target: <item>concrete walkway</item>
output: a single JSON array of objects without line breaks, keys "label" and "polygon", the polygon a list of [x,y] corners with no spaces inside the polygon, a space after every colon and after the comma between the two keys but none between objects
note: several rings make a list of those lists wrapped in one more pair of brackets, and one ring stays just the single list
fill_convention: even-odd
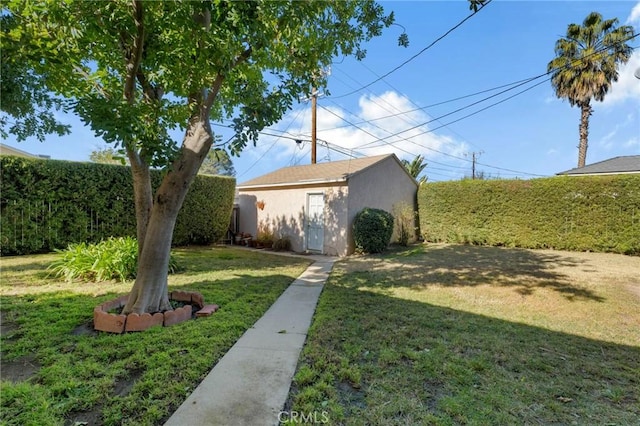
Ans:
[{"label": "concrete walkway", "polygon": [[304,273],[289,286],[264,315],[247,331],[215,366],[202,382],[170,418],[164,426],[198,425],[245,426],[275,425],[279,424],[279,415],[286,401],[290,386],[316,305],[326,279],[331,271],[335,258],[320,256],[304,256],[315,261]]}]

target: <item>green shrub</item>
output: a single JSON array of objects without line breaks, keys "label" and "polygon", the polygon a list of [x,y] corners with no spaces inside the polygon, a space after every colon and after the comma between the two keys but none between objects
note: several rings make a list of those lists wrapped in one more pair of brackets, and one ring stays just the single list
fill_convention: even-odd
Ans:
[{"label": "green shrub", "polygon": [[429,183],[421,185],[418,192],[418,203],[421,233],[426,241],[459,243],[528,248],[551,248],[561,250],[610,252],[640,255],[640,175],[608,175],[610,176],[559,177],[525,180],[469,180]]},{"label": "green shrub", "polygon": [[[130,237],[122,237],[116,238],[112,237],[95,244],[80,243],[76,244],[70,244],[66,250],[55,250],[62,254],[61,258],[53,262],[49,267],[52,274],[68,281],[78,280],[89,281],[95,281],[118,280],[122,282],[135,278],[137,269],[137,257],[138,245],[136,240]],[[171,256],[169,266],[169,273],[178,271],[178,265],[175,259]]]},{"label": "green shrub", "polygon": [[273,243],[273,249],[276,251],[291,251],[292,244],[290,238],[287,236],[276,239]]},{"label": "green shrub", "polygon": [[[0,239],[1,255],[25,254],[51,251],[64,248],[73,243],[86,242],[97,242],[112,237],[136,236],[136,222],[134,206],[132,177],[130,168],[125,166],[0,156],[0,209]],[[235,179],[221,176],[199,176],[192,183],[177,218],[173,236],[173,245],[204,244],[218,241],[226,232],[233,205]],[[154,169],[151,173],[152,187],[157,188],[161,183],[162,171]]]},{"label": "green shrub", "polygon": [[381,209],[369,208],[365,208],[357,214],[354,220],[353,231],[356,250],[363,253],[378,253],[384,251],[389,244],[393,233],[394,220],[393,215]]},{"label": "green shrub", "polygon": [[190,188],[177,219],[173,235],[173,245],[181,246],[194,244],[199,245],[205,245],[219,241],[226,233],[229,225],[235,194],[235,186],[236,182],[234,178],[223,176],[213,176],[197,175]]}]

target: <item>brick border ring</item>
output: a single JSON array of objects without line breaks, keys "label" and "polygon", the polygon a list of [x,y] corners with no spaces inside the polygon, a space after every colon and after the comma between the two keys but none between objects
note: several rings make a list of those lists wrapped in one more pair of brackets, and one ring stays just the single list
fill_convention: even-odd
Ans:
[{"label": "brick border ring", "polygon": [[160,312],[152,314],[147,313],[141,314],[132,313],[127,315],[119,314],[112,314],[108,311],[123,307],[126,303],[128,299],[129,295],[124,295],[95,307],[93,317],[95,330],[116,333],[121,333],[135,331],[143,331],[154,326],[171,326],[191,319],[193,307],[197,307],[196,317],[204,317],[209,316],[219,309],[218,305],[205,305],[203,295],[197,292],[181,291],[174,291],[169,294],[170,300],[188,303],[184,306],[171,311]]}]

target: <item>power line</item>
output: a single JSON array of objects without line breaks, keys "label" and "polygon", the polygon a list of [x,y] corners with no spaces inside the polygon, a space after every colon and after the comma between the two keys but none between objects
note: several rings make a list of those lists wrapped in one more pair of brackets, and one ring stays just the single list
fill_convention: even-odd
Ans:
[{"label": "power line", "polygon": [[435,40],[420,51],[393,69],[382,76],[358,89],[343,95],[333,97],[337,99],[349,96],[362,90],[372,85],[386,77],[404,66],[429,49],[437,43],[459,27],[476,14],[493,0],[489,0],[483,4],[476,10]]},{"label": "power line", "polygon": [[[415,155],[414,154],[394,145],[394,143],[386,142],[386,140],[392,137],[397,136],[445,117],[456,113],[485,101],[491,99],[523,85],[550,74],[563,68],[571,67],[592,55],[608,49],[611,46],[607,46],[587,56],[574,60],[570,63],[558,68],[550,70],[543,74],[506,85],[498,86],[498,88],[509,87],[509,88],[458,109],[428,121],[388,136],[383,138],[379,138],[376,140],[363,145],[360,148],[370,145],[377,142],[383,142],[388,145],[392,146],[396,149],[411,155]],[[530,90],[551,79],[550,77],[519,92],[465,116],[445,124],[436,128],[425,131],[407,138],[403,138],[402,140],[411,142],[424,149],[428,149],[453,158],[464,161],[470,161],[432,148],[420,145],[410,140],[424,134],[429,133],[453,123],[460,121],[513,98],[525,92]],[[354,127],[364,132],[369,135],[377,138],[377,136],[344,118],[325,107],[321,106],[325,110]],[[523,174],[533,176],[543,176],[541,175],[535,174],[508,169],[481,163],[476,163],[478,164],[498,170],[506,171],[518,174]],[[281,138],[286,138],[294,140],[298,140],[297,138],[280,135],[275,135],[264,132],[258,132],[260,133]],[[495,90],[496,89],[490,89],[461,97],[454,99],[456,100]],[[249,170],[263,158],[270,149],[274,146],[278,139],[271,145],[271,146],[249,169]],[[639,35],[635,34],[618,43],[622,43],[632,39]],[[368,120],[358,124],[372,123],[371,122],[382,118]],[[378,81],[389,75],[387,74],[379,78]],[[348,155],[343,150],[342,155]],[[439,104],[445,103],[450,101],[440,102]],[[327,144],[328,149],[329,147],[329,143],[325,141]],[[417,108],[420,109],[424,109],[428,107]],[[297,119],[297,115],[293,120]],[[291,122],[287,128],[291,126]],[[247,169],[242,175],[246,173]],[[377,127],[381,129],[378,125]]]},{"label": "power line", "polygon": [[[356,124],[362,124],[399,116],[413,112],[419,111],[464,99],[472,97],[497,90],[505,87],[514,86],[512,89],[547,75],[547,73],[530,78],[524,79],[483,90],[469,94],[446,100],[409,110],[390,115],[368,120],[364,120]],[[330,130],[340,128],[345,126],[341,126],[325,130]],[[398,90],[394,89],[399,93],[401,93]]]},{"label": "power line", "polygon": [[[250,166],[243,172],[237,175],[237,179],[238,178],[244,175],[250,171],[255,165],[259,163],[262,159],[276,144],[281,138],[287,138],[283,136],[277,136],[276,138],[269,148]],[[302,111],[302,110],[298,112],[298,113],[293,119],[287,126],[285,129],[285,132],[296,120]]]},{"label": "power line", "polygon": [[[538,79],[549,75],[560,69],[570,67],[584,60],[590,56],[606,50],[612,46],[607,46],[582,58],[572,61],[571,63],[555,69],[547,71],[547,72],[528,79],[522,80],[514,86],[464,106],[455,110],[420,124],[372,142],[362,146],[361,147],[391,138],[423,126],[440,119],[456,113],[493,98]],[[476,114],[489,108],[504,102],[537,86],[551,79],[552,77],[547,78],[547,79],[502,100],[479,110],[473,113],[438,127],[411,137],[412,138],[423,134],[428,133]],[[618,43],[622,43],[632,39],[639,35],[635,34],[632,36]]]},{"label": "power line", "polygon": [[[436,149],[421,145],[411,140],[414,137],[420,136],[420,135],[431,132],[431,130],[417,135],[412,136],[408,138],[404,138],[403,140],[414,144],[421,148],[436,152],[443,155],[451,157],[458,160],[469,162],[472,161],[467,159],[449,154],[445,152],[437,150]],[[502,169],[498,167],[493,166],[485,165],[487,167],[496,168],[494,169],[512,171],[516,173],[521,174],[540,177],[541,175],[526,172],[516,171],[506,169]],[[391,142],[384,142],[387,144],[398,150],[413,156],[416,155],[402,148],[395,145]],[[348,120],[342,117],[330,110],[325,107],[321,106],[325,110],[348,123],[350,123]],[[366,130],[362,128],[351,123],[356,128],[370,135],[375,136]],[[456,167],[452,166],[430,160],[435,163],[449,167]]]}]

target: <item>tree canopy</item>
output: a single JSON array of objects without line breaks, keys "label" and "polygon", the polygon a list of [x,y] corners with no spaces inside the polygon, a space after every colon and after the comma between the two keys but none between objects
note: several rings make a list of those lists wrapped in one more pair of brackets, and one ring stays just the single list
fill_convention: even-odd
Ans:
[{"label": "tree canopy", "polygon": [[[0,136],[6,138],[9,133],[14,134],[19,142],[31,137],[36,137],[42,143],[45,139],[46,135],[54,133],[61,136],[70,132],[70,127],[57,120],[54,114],[55,110],[63,110],[63,99],[51,94],[43,83],[42,76],[37,74],[28,62],[23,61],[14,49],[15,45],[3,42],[1,47],[0,52],[0,105]],[[8,15],[0,15],[0,31],[4,41],[9,32],[16,30],[17,23],[15,17]]]},{"label": "tree canopy", "polygon": [[393,14],[385,15],[381,6],[369,1],[331,2],[241,1],[163,2],[122,1],[100,2],[72,1],[8,1],[8,10],[19,23],[3,35],[3,50],[10,46],[12,57],[31,60],[30,65],[43,76],[47,88],[57,94],[73,100],[73,109],[96,133],[110,143],[135,146],[145,161],[154,166],[167,166],[177,153],[179,144],[169,138],[168,129],[185,128],[199,103],[212,120],[233,119],[237,137],[230,146],[235,153],[257,137],[257,131],[279,119],[297,98],[314,87],[324,86],[326,77],[316,71],[329,65],[334,55],[363,55],[362,41],[381,34],[382,29],[393,22]]},{"label": "tree canopy", "polygon": [[[250,143],[255,143],[259,131],[279,120],[294,102],[314,88],[325,88],[327,76],[319,71],[329,66],[335,56],[353,55],[360,59],[365,55],[363,43],[378,35],[395,20],[392,13],[387,14],[379,4],[368,0],[337,0],[296,2],[269,0],[243,1],[217,0],[179,2],[168,1],[118,0],[106,2],[93,2],[78,0],[8,0],[3,10],[17,24],[1,34],[2,49],[41,78],[40,88],[70,101],[70,108],[105,141],[126,152],[133,174],[139,253],[137,278],[123,313],[155,312],[170,309],[167,294],[167,274],[171,237],[176,218],[189,187],[214,142],[210,121],[232,120],[235,136],[228,145],[230,153],[237,153]],[[149,176],[151,167],[162,167],[166,172],[160,185],[153,193]],[[184,137],[181,143],[170,138],[171,129],[183,129]],[[470,7],[476,9],[486,0],[470,0]],[[406,45],[406,35],[398,41]]]}]

